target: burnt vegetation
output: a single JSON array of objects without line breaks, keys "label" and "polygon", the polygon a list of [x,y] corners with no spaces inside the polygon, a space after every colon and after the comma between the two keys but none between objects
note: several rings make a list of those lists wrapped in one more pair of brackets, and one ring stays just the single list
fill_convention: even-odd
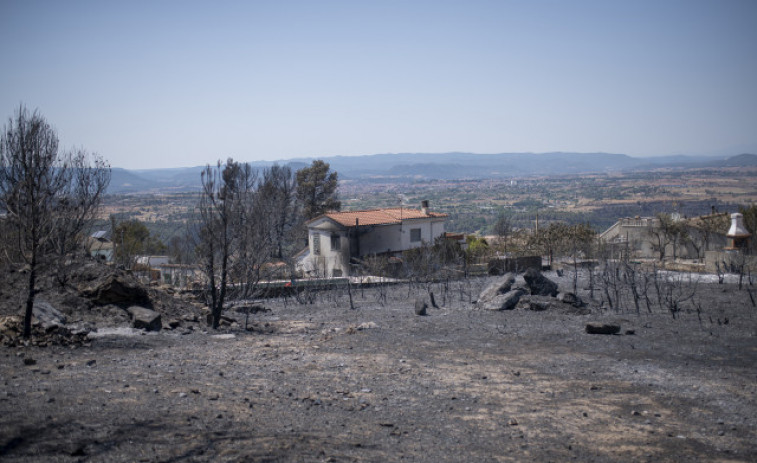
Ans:
[{"label": "burnt vegetation", "polygon": [[[612,247],[598,240],[596,223],[582,220],[587,212],[552,211],[550,205],[581,202],[567,190],[550,190],[550,181],[535,180],[498,186],[496,201],[481,200],[473,183],[457,184],[465,201],[441,205],[454,228],[467,220],[483,233],[441,237],[394,256],[371,255],[352,260],[350,277],[297,278],[296,255],[305,245],[305,222],[325,212],[378,199],[349,200],[339,188],[337,173],[321,160],[295,171],[289,166],[256,167],[230,159],[203,168],[199,194],[181,195],[181,206],[171,211],[172,232],[162,235],[154,220],[100,207],[108,201],[109,165],[98,155],[59,149],[57,134],[39,113],[20,108],[4,129],[0,146],[0,192],[3,280],[1,290],[0,339],[8,348],[0,397],[1,456],[21,461],[89,456],[115,460],[211,460],[218,459],[299,461],[396,460],[397,452],[418,461],[457,461],[512,453],[544,460],[647,460],[649,441],[663,459],[697,460],[727,450],[754,459],[754,387],[747,386],[753,373],[756,299],[748,247],[710,276],[676,269],[676,248],[690,243],[700,258],[727,223],[705,222],[695,236],[662,211],[650,236],[657,259],[637,260],[628,245]],[[198,266],[203,278],[182,286],[156,283],[150,273],[141,281],[138,255],[168,253],[178,266]],[[602,176],[586,179],[595,201],[612,194],[629,198],[679,186],[610,186]],[[113,262],[107,265],[85,251],[91,231],[109,224],[113,243]],[[39,388],[48,398],[20,412],[37,375],[63,371],[59,381]],[[76,394],[86,391],[107,409],[101,430],[86,428],[81,417],[95,407]],[[109,336],[108,331],[129,327],[163,333],[155,336]],[[741,206],[747,228],[755,233],[757,205]],[[403,201],[436,191],[437,182],[413,187]],[[700,392],[692,387],[690,365],[709,379]],[[130,431],[151,444],[151,451],[126,445]],[[589,444],[575,438],[573,429],[585,430]],[[158,211],[163,199],[147,198]],[[397,201],[396,190],[379,199]],[[577,180],[555,179],[562,187]],[[611,440],[621,451],[603,448]],[[653,207],[632,202],[620,207]],[[610,424],[623,433],[606,433]],[[41,448],[37,434],[48,440]]]}]

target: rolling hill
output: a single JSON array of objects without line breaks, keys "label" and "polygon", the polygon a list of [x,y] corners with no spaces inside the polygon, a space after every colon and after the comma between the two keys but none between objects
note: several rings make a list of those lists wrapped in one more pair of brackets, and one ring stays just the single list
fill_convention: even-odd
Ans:
[{"label": "rolling hill", "polygon": [[[673,156],[642,158],[610,153],[571,153],[567,152],[482,154],[451,152],[447,153],[410,153],[323,157],[343,180],[380,181],[398,181],[420,179],[448,179],[511,178],[519,177],[569,175],[636,170],[646,170],[663,167],[672,168],[705,168],[757,166],[757,154],[743,154],[727,158],[717,157]],[[114,167],[109,193],[179,192],[197,190],[200,185],[200,175],[204,166],[185,168],[129,170]],[[289,165],[294,171],[310,164],[314,158],[299,158],[277,162],[281,165]],[[259,168],[271,166],[275,162],[257,161],[249,164]]]}]

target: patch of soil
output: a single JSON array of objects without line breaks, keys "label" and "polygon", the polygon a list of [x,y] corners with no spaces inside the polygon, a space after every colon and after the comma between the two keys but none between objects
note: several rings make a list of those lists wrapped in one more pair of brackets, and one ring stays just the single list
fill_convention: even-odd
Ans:
[{"label": "patch of soil", "polygon": [[[250,314],[246,331],[243,312],[226,311],[237,322],[217,332],[197,323],[195,329],[99,336],[84,348],[23,346],[0,349],[0,457],[4,461],[453,461],[756,461],[757,452],[757,315],[746,292],[729,285],[701,284],[698,313],[693,306],[676,314],[601,310],[593,303],[581,314],[572,309],[491,311],[476,309],[473,299],[492,279],[470,280],[433,286],[439,309],[429,307],[426,316],[415,316],[414,300],[425,296],[425,291],[403,285],[352,291],[356,310],[350,310],[346,290],[315,293],[315,304],[301,305],[289,299],[263,301],[266,309]],[[586,323],[620,324],[620,335],[586,334]],[[183,318],[179,303],[170,307],[176,318]],[[190,317],[197,310],[185,304]]]}]

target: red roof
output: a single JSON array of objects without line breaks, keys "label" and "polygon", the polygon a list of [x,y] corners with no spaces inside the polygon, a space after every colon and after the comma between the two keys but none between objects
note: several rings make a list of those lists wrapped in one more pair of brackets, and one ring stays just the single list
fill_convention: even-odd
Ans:
[{"label": "red roof", "polygon": [[329,212],[310,221],[311,222],[321,218],[326,217],[346,227],[355,226],[357,218],[359,226],[368,225],[379,225],[398,224],[405,220],[435,218],[445,218],[448,214],[432,212],[426,212],[416,209],[401,208],[392,208],[356,211]]}]

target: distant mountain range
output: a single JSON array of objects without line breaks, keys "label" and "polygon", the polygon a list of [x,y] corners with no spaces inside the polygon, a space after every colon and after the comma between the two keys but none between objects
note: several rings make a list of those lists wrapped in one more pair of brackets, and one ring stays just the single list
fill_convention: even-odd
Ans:
[{"label": "distant mountain range", "polygon": [[[757,154],[746,154],[725,158],[681,155],[645,158],[632,157],[624,154],[600,153],[577,153],[559,152],[535,154],[527,153],[479,154],[454,152],[450,153],[416,153],[382,154],[349,157],[345,156],[326,157],[320,158],[329,163],[332,169],[338,172],[340,180],[383,181],[406,181],[416,179],[445,179],[520,178],[524,177],[587,174],[637,170],[641,171],[659,168],[709,168],[757,166]],[[113,168],[109,193],[159,193],[197,191],[200,185],[200,176],[204,166],[187,168],[131,170]],[[287,165],[296,170],[309,165],[316,158],[301,158],[278,161],[279,165]],[[262,168],[274,165],[273,161],[256,161],[249,163],[254,167]]]}]

